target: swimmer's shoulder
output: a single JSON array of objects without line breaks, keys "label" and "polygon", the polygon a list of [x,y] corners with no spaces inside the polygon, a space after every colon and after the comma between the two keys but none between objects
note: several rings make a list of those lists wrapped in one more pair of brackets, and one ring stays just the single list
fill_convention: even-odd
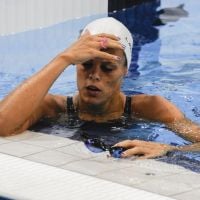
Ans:
[{"label": "swimmer's shoulder", "polygon": [[133,113],[135,117],[142,118],[147,118],[146,113],[152,105],[153,99],[151,95],[145,94],[133,94],[135,95],[131,96],[131,105],[132,113]]},{"label": "swimmer's shoulder", "polygon": [[174,121],[174,119],[179,119],[183,118],[183,114],[181,112],[173,103],[169,101],[165,98],[159,95],[138,94],[137,94],[132,96],[131,106],[133,115],[136,117],[154,121],[158,121],[163,122],[165,123]]},{"label": "swimmer's shoulder", "polygon": [[142,110],[152,108],[153,105],[158,103],[162,98],[161,96],[157,95],[152,95],[146,94],[140,93],[142,94],[135,94],[131,96],[131,104],[134,111],[138,111],[138,112]]}]

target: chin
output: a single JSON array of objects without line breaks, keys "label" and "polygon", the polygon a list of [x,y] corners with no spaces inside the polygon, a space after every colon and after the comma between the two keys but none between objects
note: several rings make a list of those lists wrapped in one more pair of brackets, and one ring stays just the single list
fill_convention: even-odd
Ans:
[{"label": "chin", "polygon": [[103,102],[100,98],[96,97],[87,97],[83,98],[83,101],[89,105],[90,105],[93,106],[91,105],[96,106],[101,105]]},{"label": "chin", "polygon": [[104,104],[109,100],[110,96],[110,93],[109,95],[107,91],[106,93],[102,91],[100,93],[94,94],[96,93],[91,93],[86,90],[79,90],[79,95],[82,101],[87,104],[93,106],[100,106]]}]

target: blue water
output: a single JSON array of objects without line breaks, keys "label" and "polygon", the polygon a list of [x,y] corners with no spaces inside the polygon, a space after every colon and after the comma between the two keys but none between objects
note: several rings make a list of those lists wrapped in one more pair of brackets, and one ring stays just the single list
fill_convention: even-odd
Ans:
[{"label": "blue water", "polygon": [[[199,27],[200,16],[199,12],[200,2],[195,0],[166,0],[161,2],[157,0],[127,9],[127,10],[108,14],[117,18],[127,25],[133,34],[134,44],[132,63],[128,75],[125,79],[122,89],[126,94],[131,94],[135,91],[151,94],[158,94],[164,96],[178,106],[187,116],[195,122],[200,123],[200,101],[199,97],[200,69],[200,25]],[[77,19],[65,22],[49,27],[0,37],[0,100],[22,81],[40,69],[53,58],[56,54],[64,49],[74,41],[79,35],[80,30],[89,22],[96,18],[103,17],[101,16],[94,16]],[[178,145],[189,144],[191,143],[178,136],[174,133],[166,129],[165,126],[157,123],[138,122],[128,128],[124,127],[111,127],[109,136],[109,140],[115,141],[125,139],[139,139],[155,141],[169,144]],[[77,91],[75,77],[76,79],[75,68],[71,66],[63,73],[51,88],[49,92],[66,95],[72,95]],[[194,171],[200,172],[200,153],[189,153],[175,153],[168,157],[161,158],[164,161],[179,164]],[[71,137],[78,131],[54,125],[50,134],[54,134],[66,137]],[[164,23],[159,22],[160,17],[159,11],[164,9]],[[101,127],[94,133],[98,135],[107,132]],[[185,4],[182,10],[176,9],[181,4]],[[166,8],[170,8],[175,14],[167,11]],[[101,136],[108,139],[105,134]]]}]

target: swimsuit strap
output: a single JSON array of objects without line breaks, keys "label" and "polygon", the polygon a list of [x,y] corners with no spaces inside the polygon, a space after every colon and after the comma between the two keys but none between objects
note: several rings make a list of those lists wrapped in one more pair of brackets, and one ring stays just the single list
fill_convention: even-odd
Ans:
[{"label": "swimsuit strap", "polygon": [[68,98],[67,96],[67,103],[66,101],[67,105],[67,112],[68,114],[72,114],[76,112],[73,102],[73,97],[69,96]]},{"label": "swimsuit strap", "polygon": [[126,100],[124,109],[124,113],[128,115],[131,115],[132,111],[131,107],[131,103],[132,97],[130,96],[126,96]]},{"label": "swimsuit strap", "polygon": [[[67,112],[68,114],[72,114],[76,112],[73,102],[73,97],[69,96],[68,98],[67,96]],[[132,97],[130,96],[126,96],[126,100],[124,109],[124,113],[128,115],[131,115],[131,101]]]}]

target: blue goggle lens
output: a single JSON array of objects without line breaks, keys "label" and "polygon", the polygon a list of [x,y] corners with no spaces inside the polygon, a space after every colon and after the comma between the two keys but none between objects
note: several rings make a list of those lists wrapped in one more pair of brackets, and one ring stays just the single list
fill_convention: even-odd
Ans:
[{"label": "blue goggle lens", "polygon": [[122,147],[118,147],[106,146],[101,140],[97,139],[88,139],[84,142],[86,146],[91,152],[96,153],[100,153],[104,151],[108,150],[111,156],[115,158],[121,158],[121,156],[122,152],[126,150],[126,149]]},{"label": "blue goggle lens", "polygon": [[121,147],[111,147],[109,150],[111,156],[115,158],[121,158],[121,155],[124,150],[125,152],[125,148]]},{"label": "blue goggle lens", "polygon": [[100,141],[95,139],[89,139],[84,142],[86,146],[91,152],[98,153],[105,151],[106,149],[103,148]]}]

